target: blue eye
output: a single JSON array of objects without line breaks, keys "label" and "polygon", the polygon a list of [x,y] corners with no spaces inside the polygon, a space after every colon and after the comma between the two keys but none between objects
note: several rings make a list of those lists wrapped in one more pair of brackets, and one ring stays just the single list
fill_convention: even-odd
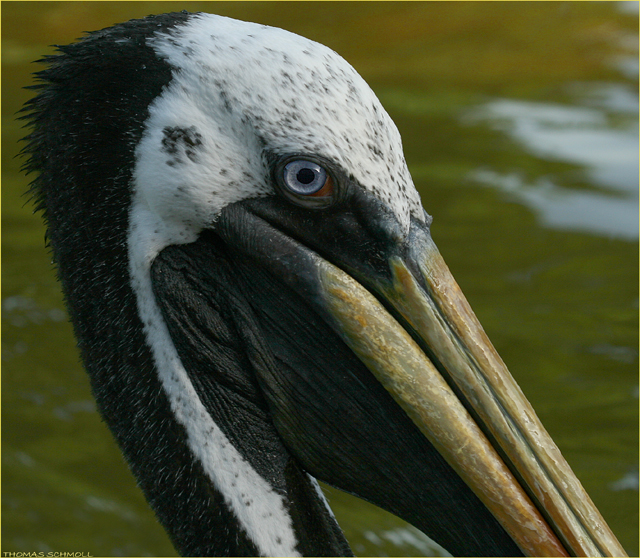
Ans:
[{"label": "blue eye", "polygon": [[304,196],[310,196],[316,194],[326,186],[331,179],[323,167],[314,162],[300,159],[289,162],[283,169],[283,177],[284,185],[293,193]]}]

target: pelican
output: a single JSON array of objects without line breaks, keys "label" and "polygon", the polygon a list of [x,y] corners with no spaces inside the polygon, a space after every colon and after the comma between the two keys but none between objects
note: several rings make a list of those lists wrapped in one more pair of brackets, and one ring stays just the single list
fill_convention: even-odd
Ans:
[{"label": "pelican", "polygon": [[410,522],[457,556],[623,556],[624,552],[554,444],[486,336],[430,237],[431,218],[424,210],[404,160],[399,132],[370,88],[346,61],[325,46],[279,29],[207,14],[182,12],[146,17],[94,32],[45,59],[46,68],[37,73],[36,95],[25,107],[32,132],[26,137],[27,169],[37,173],[31,192],[46,221],[48,238],[80,350],[99,409],[147,499],[178,551],[185,555],[274,556],[344,556],[352,553],[318,484],[318,480],[363,498]]}]

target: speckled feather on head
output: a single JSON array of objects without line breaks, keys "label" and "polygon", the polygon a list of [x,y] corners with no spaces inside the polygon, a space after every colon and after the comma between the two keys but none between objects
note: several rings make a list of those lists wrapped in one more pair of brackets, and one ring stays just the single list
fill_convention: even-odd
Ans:
[{"label": "speckled feather on head", "polygon": [[[148,44],[175,69],[172,83],[152,104],[144,135],[138,147],[135,179],[138,191],[166,222],[179,223],[195,231],[211,222],[224,206],[244,198],[274,194],[264,151],[278,155],[292,153],[320,155],[340,167],[392,209],[403,227],[408,230],[410,215],[423,220],[423,209],[404,160],[400,136],[396,127],[368,85],[344,59],[327,47],[280,29],[207,14],[197,14],[185,25],[155,36]],[[180,197],[176,196],[176,184],[181,184]]]}]

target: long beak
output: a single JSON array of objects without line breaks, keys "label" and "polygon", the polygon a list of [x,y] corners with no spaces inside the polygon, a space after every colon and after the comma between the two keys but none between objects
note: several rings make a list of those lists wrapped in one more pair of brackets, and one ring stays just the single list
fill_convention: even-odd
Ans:
[{"label": "long beak", "polygon": [[350,275],[317,253],[284,234],[253,213],[260,205],[256,202],[249,213],[240,207],[227,208],[215,229],[226,240],[267,267],[312,304],[394,398],[421,431],[496,518],[526,556],[627,556],[587,495],[490,342],[439,253],[425,224],[412,222],[410,234],[402,246],[390,249],[384,259],[388,273],[363,273],[348,265]]},{"label": "long beak", "polygon": [[[330,264],[323,267],[321,275],[325,298],[333,316],[340,325],[342,337],[497,519],[527,556],[627,556],[543,426],[486,335],[428,233],[416,227],[409,242],[408,264],[397,256],[391,258],[392,282],[378,281],[377,289],[417,335],[417,343],[369,292],[349,276]],[[426,347],[432,358],[427,357],[420,346]]]}]

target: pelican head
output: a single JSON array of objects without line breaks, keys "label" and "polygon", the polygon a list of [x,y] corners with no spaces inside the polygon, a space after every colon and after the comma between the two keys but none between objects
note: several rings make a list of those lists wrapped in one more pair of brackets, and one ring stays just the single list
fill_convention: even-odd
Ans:
[{"label": "pelican head", "polygon": [[187,555],[336,556],[351,551],[317,483],[317,479],[368,500],[407,520],[456,555],[600,556],[624,553],[557,449],[489,341],[448,270],[429,234],[431,218],[424,210],[405,163],[399,132],[368,85],[346,61],[325,46],[279,29],[207,14],[183,12],[130,21],[89,35],[48,58],[27,108],[32,130],[27,139],[28,169],[37,172],[31,191],[48,225],[48,236],[82,356],[100,410],[153,509],[179,551]]}]

